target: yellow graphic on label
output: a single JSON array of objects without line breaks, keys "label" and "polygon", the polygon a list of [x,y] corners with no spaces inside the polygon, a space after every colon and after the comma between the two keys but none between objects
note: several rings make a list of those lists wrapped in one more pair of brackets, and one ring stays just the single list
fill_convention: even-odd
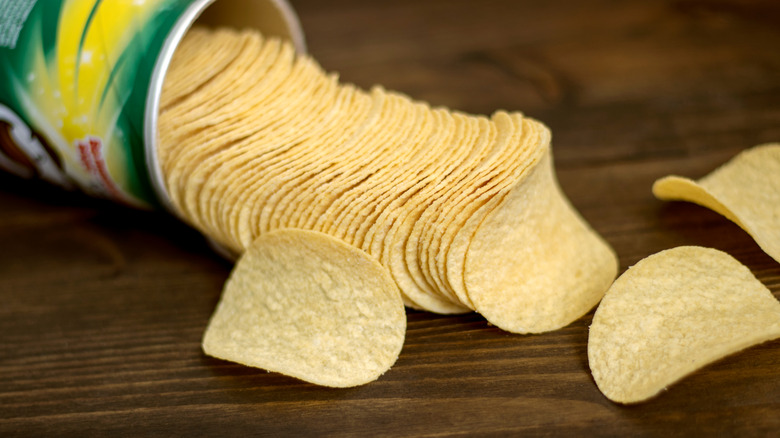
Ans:
[{"label": "yellow graphic on label", "polygon": [[[119,65],[126,57],[127,51],[132,50],[131,43],[143,32],[143,27],[164,0],[122,0],[84,1],[74,0],[63,2],[56,37],[56,54],[48,64],[41,53],[33,57],[26,85],[33,105],[44,114],[51,127],[49,134],[70,145],[73,153],[64,157],[67,172],[86,190],[96,195],[109,197],[130,203],[135,201],[122,192],[114,181],[126,178],[126,154],[111,154],[112,149],[104,146],[115,142],[124,143],[123,133],[115,128],[130,90],[123,88],[113,75],[123,72]],[[89,144],[90,154],[83,154],[83,144]],[[132,67],[123,71],[132,73]]]}]

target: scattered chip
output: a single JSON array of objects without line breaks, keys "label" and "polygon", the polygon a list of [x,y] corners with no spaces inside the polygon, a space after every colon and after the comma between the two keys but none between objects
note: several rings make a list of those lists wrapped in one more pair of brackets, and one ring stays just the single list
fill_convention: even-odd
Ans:
[{"label": "scattered chip", "polygon": [[636,403],[652,397],[671,384],[705,365],[745,348],[780,337],[780,303],[763,284],[756,279],[749,269],[727,254],[717,250],[699,247],[677,247],[648,257],[629,269],[618,278],[606,294],[594,315],[588,342],[588,359],[593,376],[599,388],[609,399],[621,403]]},{"label": "scattered chip", "polygon": [[211,356],[281,373],[324,386],[347,387],[364,384],[377,379],[394,364],[401,350],[405,335],[406,316],[399,292],[386,269],[361,250],[319,232],[287,229],[270,232],[257,239],[240,258],[227,282],[221,299],[204,335],[203,350]]},{"label": "scattered chip", "polygon": [[668,176],[655,182],[652,193],[661,200],[683,200],[695,203],[711,209],[733,221],[751,235],[760,247],[771,257],[780,262],[780,144],[765,144],[744,151],[722,166],[703,178],[697,181],[677,176]]}]

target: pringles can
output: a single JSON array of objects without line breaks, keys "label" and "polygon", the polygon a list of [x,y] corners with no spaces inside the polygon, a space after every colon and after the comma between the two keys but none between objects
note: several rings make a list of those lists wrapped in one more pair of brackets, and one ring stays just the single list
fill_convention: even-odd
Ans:
[{"label": "pringles can", "polygon": [[107,198],[136,207],[149,208],[164,207],[175,213],[171,207],[157,158],[157,123],[160,96],[166,72],[175,49],[189,28],[196,22],[211,26],[252,27],[267,35],[289,38],[300,52],[305,52],[303,35],[297,18],[289,4],[280,0],[0,0],[0,168],[26,178],[40,178],[66,188],[79,189],[93,196]]}]

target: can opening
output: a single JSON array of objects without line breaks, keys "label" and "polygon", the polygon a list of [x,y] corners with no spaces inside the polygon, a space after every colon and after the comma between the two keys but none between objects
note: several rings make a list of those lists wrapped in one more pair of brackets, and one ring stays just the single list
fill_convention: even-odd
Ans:
[{"label": "can opening", "polygon": [[292,42],[299,53],[306,53],[304,36],[296,14],[286,0],[201,0],[193,2],[170,33],[162,50],[154,71],[148,92],[144,127],[145,159],[152,186],[159,202],[166,210],[175,215],[180,216],[171,203],[157,154],[157,140],[159,105],[165,76],[174,53],[181,40],[194,23],[213,27],[226,26],[240,29],[250,27],[258,30],[264,34],[286,38]]},{"label": "can opening", "polygon": [[299,52],[305,52],[306,50],[302,31],[296,15],[290,6],[286,1],[274,0],[257,0],[253,1],[239,0],[220,0],[213,3],[203,11],[196,23],[214,27],[219,26],[227,26],[240,29],[251,27],[259,30],[265,35],[282,37],[291,40]]}]

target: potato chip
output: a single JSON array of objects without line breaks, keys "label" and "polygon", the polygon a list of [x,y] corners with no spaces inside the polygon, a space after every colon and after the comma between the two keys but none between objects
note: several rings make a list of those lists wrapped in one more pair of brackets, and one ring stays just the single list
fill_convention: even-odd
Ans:
[{"label": "potato chip", "polygon": [[387,117],[390,123],[382,132],[372,136],[371,142],[366,142],[361,160],[354,159],[354,167],[350,169],[351,177],[342,179],[342,189],[330,195],[331,201],[327,208],[319,212],[315,210],[309,213],[309,219],[306,224],[312,223],[314,228],[354,244],[356,230],[350,233],[351,220],[363,207],[365,202],[375,199],[386,180],[397,174],[401,168],[408,165],[407,160],[418,144],[411,140],[419,131],[419,106],[415,105],[409,97],[400,93],[390,92],[388,96],[399,102],[394,108],[395,114]]},{"label": "potato chip", "polygon": [[[225,230],[231,242],[242,248],[249,244],[259,233],[259,215],[265,210],[270,210],[274,204],[267,201],[271,195],[279,196],[278,189],[280,181],[286,174],[287,178],[297,177],[302,170],[301,161],[308,161],[308,157],[312,152],[312,145],[327,137],[327,128],[339,124],[345,132],[349,132],[354,124],[349,119],[351,112],[346,110],[354,108],[353,104],[361,101],[367,104],[369,100],[367,96],[360,94],[347,87],[339,87],[335,94],[327,99],[323,110],[316,116],[302,120],[303,126],[296,124],[287,128],[295,129],[289,143],[281,152],[267,156],[257,155],[247,159],[249,169],[242,175],[236,175],[231,188],[226,191],[227,195],[222,202],[223,207],[219,211],[219,223]],[[263,190],[271,184],[276,184],[277,192]],[[277,141],[284,141],[281,137]]]},{"label": "potato chip", "polygon": [[415,223],[430,203],[445,192],[446,188],[457,173],[457,168],[462,165],[466,165],[468,159],[471,155],[467,149],[456,147],[458,139],[472,134],[473,127],[468,117],[461,113],[453,113],[455,129],[450,137],[437,145],[447,152],[439,165],[434,167],[426,182],[417,193],[409,199],[403,209],[403,214],[394,221],[386,237],[381,261],[387,266],[402,291],[416,303],[427,310],[445,314],[468,312],[468,308],[429,288],[424,289],[416,282],[409,268],[406,249]]},{"label": "potato chip", "polygon": [[614,252],[587,224],[571,206],[561,191],[554,176],[552,160],[548,148],[541,161],[518,186],[513,189],[479,226],[470,243],[465,261],[464,278],[467,293],[476,310],[493,324],[507,331],[518,333],[538,333],[564,327],[583,315],[596,305],[616,276],[618,265]]},{"label": "potato chip", "polygon": [[474,234],[488,213],[492,211],[509,190],[518,184],[529,169],[536,165],[548,146],[549,136],[539,123],[524,117],[519,113],[496,112],[492,117],[498,129],[495,147],[496,151],[475,176],[480,185],[474,190],[463,194],[452,201],[453,205],[449,209],[449,221],[441,235],[438,252],[435,257],[437,272],[446,293],[456,297],[469,308],[474,309],[466,290],[463,276],[466,254]]},{"label": "potato chip", "polygon": [[[409,134],[398,147],[400,154],[392,164],[377,170],[376,174],[367,180],[365,191],[357,201],[352,209],[345,209],[336,219],[336,223],[340,224],[347,236],[350,236],[352,244],[361,248],[367,232],[380,216],[385,205],[390,202],[403,190],[399,185],[409,179],[407,175],[411,175],[415,166],[411,164],[415,161],[421,145],[431,134],[434,124],[434,113],[428,104],[417,102],[412,102],[412,112],[415,125],[409,130]],[[349,198],[345,197],[339,202],[347,202]]]},{"label": "potato chip", "polygon": [[438,201],[445,202],[449,195],[458,189],[459,184],[464,180],[468,180],[491,150],[492,143],[486,142],[478,142],[485,126],[480,118],[462,114],[456,114],[457,118],[465,127],[463,133],[459,132],[452,145],[445,145],[450,149],[462,149],[469,152],[463,156],[453,156],[453,161],[458,164],[452,170],[448,170],[448,177],[437,183],[438,188],[428,193],[428,197],[421,206],[422,210],[413,217],[414,222],[405,239],[404,258],[409,279],[414,283],[416,288],[428,294],[435,295],[443,299],[457,304],[465,310],[466,308],[451,296],[444,293],[438,286],[427,271],[427,247],[424,246],[423,231],[425,224],[430,223]]},{"label": "potato chip", "polygon": [[[300,115],[309,116],[311,108],[318,109],[314,105],[322,101],[336,89],[335,79],[321,82],[308,81],[302,86],[295,79],[299,77],[324,77],[318,67],[308,62],[301,62],[304,58],[299,58],[288,78],[291,82],[283,81],[278,88],[282,90],[296,88],[294,93],[275,92],[268,95],[268,99],[279,103],[264,102],[258,107],[256,102],[249,101],[233,109],[236,122],[231,124],[232,132],[215,140],[226,145],[208,159],[194,166],[187,177],[183,207],[187,215],[196,219],[195,223],[208,233],[219,233],[224,228],[216,214],[219,209],[220,202],[226,199],[225,193],[231,189],[241,187],[240,183],[223,184],[226,179],[240,180],[252,174],[250,164],[263,157],[284,152],[293,143],[290,138],[301,134],[307,124],[299,121]],[[256,99],[264,96],[257,92]]]},{"label": "potato chip", "polygon": [[405,335],[406,317],[398,289],[385,269],[364,252],[322,233],[310,231],[284,229],[264,234],[254,242],[241,257],[227,282],[221,299],[204,335],[203,348],[208,355],[284,374],[324,386],[347,387],[364,384],[377,379],[394,364],[401,350]]},{"label": "potato chip", "polygon": [[[318,125],[338,87],[335,77],[323,76],[318,66],[308,63],[296,62],[296,70],[301,70],[305,84],[299,84],[301,75],[297,75],[288,82],[282,83],[283,88],[296,90],[292,93],[275,93],[268,97],[279,101],[281,105],[266,103],[244,110],[256,117],[241,117],[246,125],[253,126],[254,130],[235,129],[246,132],[230,146],[214,156],[203,167],[213,169],[197,198],[189,198],[195,201],[193,214],[200,215],[204,222],[231,244],[229,221],[231,209],[236,207],[231,201],[248,186],[246,182],[279,157],[289,156],[291,151],[301,149],[297,146],[303,138],[318,135],[312,129]],[[318,81],[309,80],[313,77],[323,79]],[[190,178],[196,179],[196,170]]]},{"label": "potato chip", "polygon": [[[242,45],[235,43],[234,38],[213,38],[211,31],[203,28],[195,27],[188,31],[187,38],[183,39],[177,47],[170,65],[174,67],[168,69],[160,104],[160,112],[165,112],[174,106],[181,104],[183,100],[192,96],[195,90],[214,79],[217,75],[225,73],[228,66],[239,54]],[[229,29],[218,29],[215,33],[227,32],[232,34],[236,32]]]},{"label": "potato chip", "polygon": [[780,337],[780,304],[766,287],[755,278],[749,269],[727,254],[714,249],[698,247],[677,247],[650,256],[637,263],[618,278],[606,294],[594,315],[588,342],[588,358],[592,374],[600,390],[611,400],[621,403],[635,403],[651,398],[668,386],[711,362],[756,344]]},{"label": "potato chip", "polygon": [[[442,313],[463,313],[477,308],[490,322],[512,331],[538,331],[555,328],[581,314],[586,302],[593,305],[605,288],[614,256],[568,206],[542,161],[549,152],[549,131],[540,123],[517,113],[497,112],[490,118],[437,108],[376,86],[369,93],[349,84],[339,85],[336,75],[327,75],[313,59],[295,55],[291,45],[249,32],[213,32],[216,43],[204,44],[208,31],[197,30],[183,39],[182,52],[171,61],[171,81],[164,90],[165,110],[160,119],[163,171],[174,207],[185,220],[228,249],[239,254],[259,236],[277,229],[290,228],[318,231],[365,251],[387,269],[407,306]],[[207,61],[195,46],[220,47],[233,41],[235,54],[221,53],[217,65],[203,68]],[[540,243],[539,233],[556,231],[559,225],[564,232],[550,238],[552,251]],[[514,257],[518,247],[520,256],[539,256],[538,266],[529,268]],[[561,279],[562,287],[537,294],[537,286]],[[493,234],[507,225],[513,227],[508,244]],[[198,65],[204,69],[204,78],[189,78]],[[572,283],[572,273],[581,271],[586,280]],[[497,269],[500,275],[492,280],[484,279]],[[529,225],[518,224],[518,218],[529,218]],[[531,315],[545,323],[527,321]],[[513,296],[506,307],[500,300]],[[549,260],[563,254],[560,263]],[[528,274],[526,281],[515,278]]]},{"label": "potato chip", "polygon": [[668,176],[655,182],[652,193],[661,200],[684,200],[710,208],[734,222],[746,231],[768,255],[780,263],[780,144],[765,144],[744,151],[722,166],[698,181],[676,176]]},{"label": "potato chip", "polygon": [[[412,155],[407,166],[394,178],[387,196],[379,198],[376,208],[379,212],[373,221],[364,228],[362,248],[379,259],[384,266],[388,266],[388,260],[390,256],[390,245],[397,229],[419,202],[426,189],[437,177],[441,168],[453,151],[435,146],[449,142],[456,132],[455,119],[451,113],[441,108],[434,108],[432,112],[432,125],[428,131],[429,135],[420,143],[417,152]],[[406,306],[417,309],[425,309],[426,307],[416,302],[401,288],[402,295]],[[359,227],[359,234],[363,232]]]},{"label": "potato chip", "polygon": [[[234,82],[249,83],[245,78],[260,74],[262,81],[280,82],[288,76],[293,64],[293,49],[285,45],[279,45],[279,41],[272,40],[260,46],[258,39],[253,39],[243,55],[239,57],[241,68],[232,68],[233,75],[226,74],[221,80],[209,82],[209,86],[198,90],[200,97],[196,103],[208,103],[213,106],[209,112],[203,112],[200,105],[194,105],[199,111],[194,110],[191,105],[183,105],[178,111],[170,110],[160,115],[160,135],[158,141],[161,147],[174,149],[167,156],[163,169],[171,202],[181,211],[183,207],[183,192],[186,185],[186,180],[195,166],[209,160],[215,153],[232,144],[232,140],[242,134],[235,131],[241,120],[233,117],[235,113],[231,105],[237,100],[235,95],[224,90],[234,88],[229,85]],[[184,123],[183,120],[194,120],[190,123]],[[233,94],[240,90],[233,89]]]},{"label": "potato chip", "polygon": [[[315,153],[323,153],[313,146],[329,136],[326,129],[336,130],[334,125],[341,126],[342,132],[346,135],[354,129],[356,123],[348,120],[352,112],[344,109],[362,108],[371,103],[367,95],[346,87],[340,87],[336,94],[330,97],[318,115],[286,126],[278,126],[279,136],[265,139],[259,138],[259,142],[281,143],[290,141],[276,153],[266,155],[255,153],[261,147],[248,145],[244,160],[244,171],[235,173],[228,181],[220,181],[226,194],[216,205],[218,209],[213,213],[217,219],[217,223],[223,228],[231,243],[239,248],[247,247],[260,232],[258,223],[263,212],[267,219],[276,205],[276,200],[292,188],[288,181],[306,178],[304,171],[317,163],[310,157]],[[281,132],[285,130],[294,130],[286,133]]]},{"label": "potato chip", "polygon": [[[331,122],[317,137],[313,137],[304,146],[304,150],[309,151],[304,155],[300,155],[297,160],[281,164],[266,175],[267,183],[260,187],[257,195],[253,195],[248,204],[242,208],[243,216],[239,225],[245,224],[249,225],[248,232],[249,241],[260,233],[279,227],[278,217],[280,205],[284,205],[285,200],[299,192],[300,186],[336,165],[337,162],[345,161],[355,151],[356,143],[350,140],[358,136],[379,112],[384,101],[383,91],[379,89],[369,95],[357,89],[345,88],[352,91],[353,97],[351,104],[345,116]],[[242,236],[242,243],[246,243],[248,238]]]},{"label": "potato chip", "polygon": [[[301,203],[306,207],[296,212],[301,219],[293,223],[305,222],[306,228],[325,232],[335,237],[345,239],[344,234],[335,227],[335,220],[339,211],[329,208],[351,188],[365,186],[366,179],[391,163],[397,143],[393,139],[399,129],[402,129],[410,123],[411,106],[407,97],[398,93],[388,93],[383,91],[386,95],[382,111],[368,128],[350,141],[355,144],[354,153],[329,171],[320,174]],[[348,204],[343,208],[349,208],[352,204]],[[344,240],[351,241],[351,236]]]},{"label": "potato chip", "polygon": [[[447,286],[437,270],[438,252],[443,234],[449,227],[453,215],[448,215],[454,207],[458,213],[462,205],[457,201],[462,197],[480,190],[485,184],[489,184],[486,179],[478,180],[482,176],[481,168],[494,167],[491,158],[498,155],[496,151],[497,126],[493,121],[483,117],[476,117],[475,121],[479,124],[472,148],[482,152],[477,163],[469,172],[465,173],[441,196],[429,204],[415,225],[410,238],[418,241],[415,247],[407,242],[407,251],[417,249],[417,255],[408,253],[408,260],[416,257],[420,266],[420,272],[424,278],[424,282],[453,301],[459,301]],[[458,224],[453,224],[453,228],[457,228]]]}]

